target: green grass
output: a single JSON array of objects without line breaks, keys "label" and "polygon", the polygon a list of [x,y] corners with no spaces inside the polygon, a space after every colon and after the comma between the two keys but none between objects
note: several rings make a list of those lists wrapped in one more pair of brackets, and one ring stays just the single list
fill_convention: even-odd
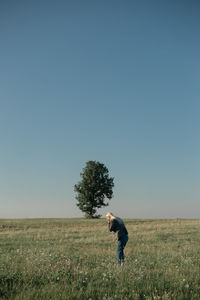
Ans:
[{"label": "green grass", "polygon": [[200,299],[200,220],[125,220],[129,234],[129,240],[125,249],[126,263],[125,267],[120,267],[116,264],[115,251],[116,246],[113,235],[108,232],[105,220],[67,219],[34,219],[32,220],[0,220],[0,299],[14,299],[19,300],[38,299],[63,299],[78,300],[139,299]]}]

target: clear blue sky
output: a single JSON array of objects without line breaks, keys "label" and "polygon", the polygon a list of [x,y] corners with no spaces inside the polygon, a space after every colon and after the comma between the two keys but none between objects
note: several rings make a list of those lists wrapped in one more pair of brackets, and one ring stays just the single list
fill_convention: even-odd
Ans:
[{"label": "clear blue sky", "polygon": [[76,206],[74,186],[80,179],[80,173],[88,160],[96,160],[105,164],[115,179],[114,197],[110,203],[110,207],[98,211],[103,214],[108,210],[123,217],[144,218],[153,218],[200,217],[200,38],[200,1],[169,0],[145,1],[138,0],[64,1],[26,1],[2,0],[0,4],[0,218],[25,217],[72,217],[83,216]]}]

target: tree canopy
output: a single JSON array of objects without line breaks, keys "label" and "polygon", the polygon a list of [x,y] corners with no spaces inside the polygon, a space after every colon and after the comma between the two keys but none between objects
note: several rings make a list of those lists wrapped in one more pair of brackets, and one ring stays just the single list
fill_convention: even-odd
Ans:
[{"label": "tree canopy", "polygon": [[76,193],[77,205],[81,211],[85,213],[85,216],[90,218],[101,217],[98,215],[96,215],[97,209],[110,204],[105,202],[105,198],[110,200],[113,196],[114,178],[109,177],[109,173],[107,167],[103,164],[97,161],[88,161],[83,171],[80,175],[83,179],[75,185],[74,189]]}]

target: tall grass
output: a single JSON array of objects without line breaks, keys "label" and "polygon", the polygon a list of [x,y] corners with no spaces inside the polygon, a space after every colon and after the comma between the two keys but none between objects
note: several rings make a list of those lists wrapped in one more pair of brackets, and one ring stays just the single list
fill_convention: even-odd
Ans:
[{"label": "tall grass", "polygon": [[115,250],[116,246],[113,235],[108,232],[105,220],[65,219],[36,219],[34,220],[0,220],[0,299],[14,299],[18,300],[39,299],[99,300],[118,299],[200,299],[200,220],[125,220],[129,234],[129,240],[125,249],[126,263],[124,267],[116,265]]}]

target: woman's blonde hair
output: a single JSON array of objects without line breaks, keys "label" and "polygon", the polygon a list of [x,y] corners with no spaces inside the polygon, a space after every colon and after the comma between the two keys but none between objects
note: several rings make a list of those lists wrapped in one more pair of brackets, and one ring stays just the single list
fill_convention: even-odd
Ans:
[{"label": "woman's blonde hair", "polygon": [[108,217],[112,220],[116,218],[111,212],[108,212],[106,215],[106,217]]}]

